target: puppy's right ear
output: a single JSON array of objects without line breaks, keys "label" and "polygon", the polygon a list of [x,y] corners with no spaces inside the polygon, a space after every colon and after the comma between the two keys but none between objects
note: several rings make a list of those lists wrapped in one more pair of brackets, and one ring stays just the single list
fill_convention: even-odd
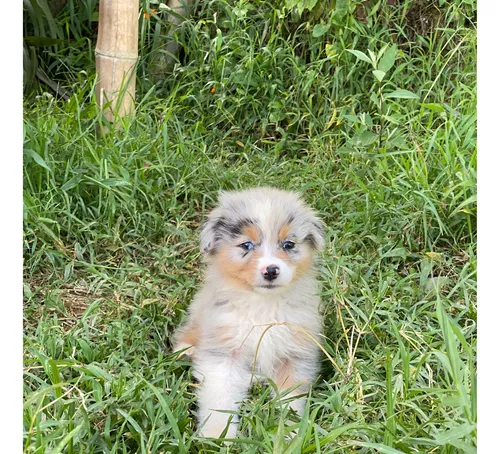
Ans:
[{"label": "puppy's right ear", "polygon": [[230,197],[231,192],[220,190],[218,194],[218,204],[219,206],[209,213],[208,217],[203,222],[201,228],[200,240],[201,252],[207,255],[215,253],[217,245],[221,240],[224,232],[227,231],[227,220],[224,216],[220,207],[228,197]]},{"label": "puppy's right ear", "polygon": [[208,255],[214,252],[215,250],[217,240],[216,235],[215,223],[213,219],[209,218],[203,222],[200,236],[201,242],[200,247],[201,245],[201,252]]}]

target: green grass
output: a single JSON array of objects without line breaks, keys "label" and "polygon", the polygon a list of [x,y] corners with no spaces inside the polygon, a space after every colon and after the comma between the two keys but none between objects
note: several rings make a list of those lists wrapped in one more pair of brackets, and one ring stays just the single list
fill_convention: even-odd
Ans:
[{"label": "green grass", "polygon": [[[72,98],[67,102],[42,93],[26,99],[24,133],[25,366],[24,447],[28,453],[164,453],[168,452],[317,453],[472,453],[476,451],[476,131],[475,28],[466,16],[472,9],[468,2],[442,1],[440,24],[415,38],[404,14],[413,2],[401,2],[400,7],[375,8],[364,23],[351,10],[344,16],[299,17],[273,2],[214,1],[200,3],[196,19],[186,22],[177,36],[186,49],[181,63],[155,86],[149,75],[154,57],[154,26],[141,25],[142,58],[138,70],[139,94],[135,118],[105,137],[96,137],[95,128],[103,122],[93,99],[94,75],[79,75],[80,68],[91,68],[91,52],[62,54],[57,71],[68,71]],[[326,357],[304,417],[288,428],[284,404],[271,397],[270,386],[257,385],[242,407],[241,438],[230,446],[197,438],[195,420],[196,398],[189,364],[170,353],[170,339],[201,280],[197,230],[203,215],[214,205],[218,191],[266,184],[300,191],[326,222],[328,239],[321,272],[325,317],[325,346],[341,372]],[[357,50],[369,56],[386,49],[375,66],[347,50]],[[388,70],[380,83],[372,71],[381,66]],[[322,36],[313,33],[316,24],[330,24]],[[392,66],[389,53],[397,45]]]}]

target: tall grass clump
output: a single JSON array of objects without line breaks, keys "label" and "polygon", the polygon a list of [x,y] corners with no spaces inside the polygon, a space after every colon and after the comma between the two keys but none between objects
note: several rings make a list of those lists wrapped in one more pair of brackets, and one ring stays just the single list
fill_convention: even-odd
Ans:
[{"label": "tall grass clump", "polygon": [[[105,122],[94,100],[95,75],[92,70],[96,3],[67,1],[59,12],[25,18],[26,35],[47,36],[68,41],[33,50],[46,76],[68,91],[67,100],[40,79],[26,96],[24,122],[25,381],[24,442],[25,452],[106,453],[215,452],[475,453],[476,449],[476,57],[475,2],[462,0],[381,2],[212,1],[197,2],[192,16],[169,36],[167,10],[154,1],[141,1],[137,107],[134,120],[125,120],[107,135],[99,138],[95,130]],[[270,387],[258,385],[241,409],[241,437],[230,446],[198,438],[194,420],[196,387],[188,364],[170,352],[170,339],[199,283],[198,229],[203,215],[214,205],[219,190],[266,184],[301,191],[325,221],[329,240],[321,268],[325,321],[324,347],[341,371],[325,358],[321,374],[309,398],[305,416],[290,427],[284,404],[271,396]],[[151,77],[162,42],[173,37],[179,44],[178,60],[161,81]]]}]

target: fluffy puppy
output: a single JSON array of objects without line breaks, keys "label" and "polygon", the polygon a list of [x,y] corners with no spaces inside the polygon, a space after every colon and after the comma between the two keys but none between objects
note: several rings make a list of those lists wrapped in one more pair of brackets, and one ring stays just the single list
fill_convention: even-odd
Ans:
[{"label": "fluffy puppy", "polygon": [[[253,373],[272,379],[280,390],[292,389],[288,396],[306,394],[317,374],[319,349],[313,339],[319,342],[322,329],[322,318],[319,311],[320,301],[318,294],[320,287],[316,278],[315,259],[324,244],[322,223],[311,209],[307,207],[297,194],[272,188],[255,188],[239,192],[224,192],[220,195],[218,207],[211,212],[204,224],[201,234],[201,250],[206,259],[207,266],[204,284],[192,302],[186,324],[176,332],[174,351],[183,350],[192,357],[195,376],[200,380],[198,416],[202,437],[219,437],[233,417],[226,436],[235,437],[237,424],[236,418],[226,411],[237,411],[239,402],[245,398]],[[304,397],[292,400],[291,407],[300,414],[305,406]]]}]

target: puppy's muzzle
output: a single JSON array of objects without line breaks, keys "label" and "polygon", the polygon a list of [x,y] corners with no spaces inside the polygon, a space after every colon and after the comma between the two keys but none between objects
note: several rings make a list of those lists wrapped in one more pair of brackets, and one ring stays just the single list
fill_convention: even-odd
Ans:
[{"label": "puppy's muzzle", "polygon": [[268,265],[262,271],[262,275],[266,280],[271,281],[275,280],[278,276],[280,272],[280,270],[278,266],[274,265]]}]

